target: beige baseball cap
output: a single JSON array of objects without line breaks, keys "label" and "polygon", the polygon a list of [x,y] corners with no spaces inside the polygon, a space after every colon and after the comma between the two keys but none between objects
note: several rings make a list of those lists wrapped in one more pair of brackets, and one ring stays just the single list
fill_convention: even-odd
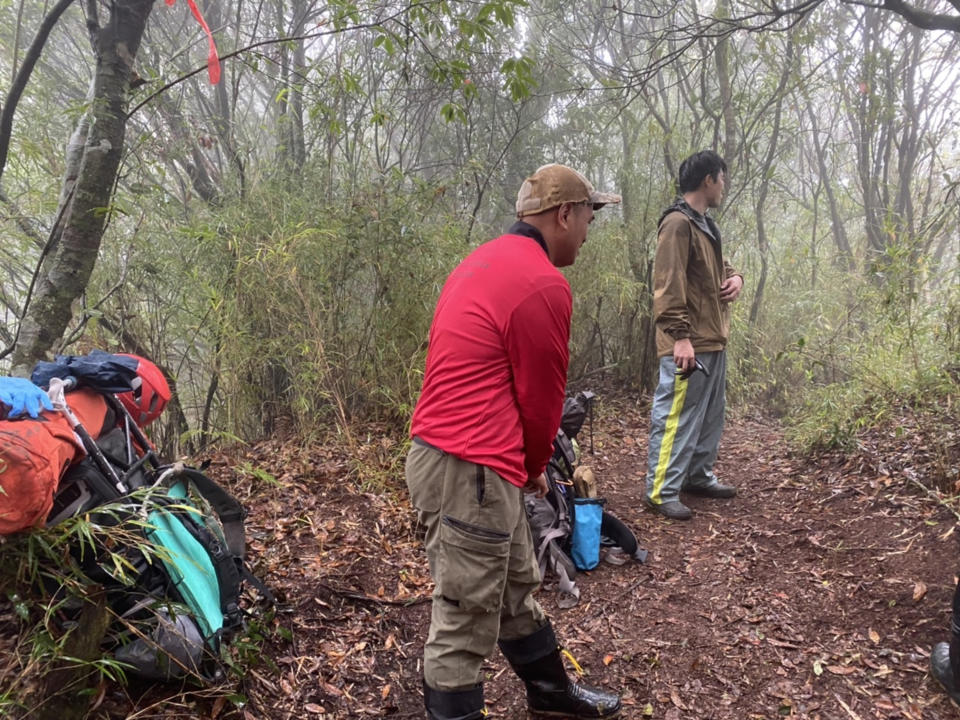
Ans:
[{"label": "beige baseball cap", "polygon": [[517,217],[521,218],[525,216],[538,214],[568,202],[579,203],[592,202],[595,210],[606,204],[620,203],[622,198],[617,194],[600,192],[596,191],[591,183],[580,173],[566,166],[554,163],[542,166],[531,176],[525,180],[519,191],[516,206]]}]

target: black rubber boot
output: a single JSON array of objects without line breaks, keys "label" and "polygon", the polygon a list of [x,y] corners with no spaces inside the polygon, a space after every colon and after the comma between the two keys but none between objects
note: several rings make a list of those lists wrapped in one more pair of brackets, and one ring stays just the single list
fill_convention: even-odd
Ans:
[{"label": "black rubber boot", "polygon": [[568,679],[561,657],[560,649],[551,626],[547,624],[531,635],[520,639],[499,641],[499,646],[514,671],[526,685],[528,707],[533,717],[564,717],[579,720],[617,718],[621,709],[620,697],[616,694],[572,682]]},{"label": "black rubber boot", "polygon": [[932,675],[945,690],[955,704],[960,705],[960,584],[957,585],[953,600],[951,627],[951,643],[942,642],[935,645],[930,654],[930,670]]},{"label": "black rubber boot", "polygon": [[954,703],[960,705],[960,688],[951,661],[951,643],[941,642],[934,646],[930,655],[930,670],[933,677],[944,689]]},{"label": "black rubber boot", "polygon": [[466,689],[447,691],[434,689],[423,682],[424,702],[429,720],[479,720],[485,716],[483,689],[481,684]]}]

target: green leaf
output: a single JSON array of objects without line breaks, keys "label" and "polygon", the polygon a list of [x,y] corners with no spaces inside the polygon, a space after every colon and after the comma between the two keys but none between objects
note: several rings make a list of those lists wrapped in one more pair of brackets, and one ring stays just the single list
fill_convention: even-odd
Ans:
[{"label": "green leaf", "polygon": [[519,101],[529,96],[537,84],[533,76],[534,61],[530,57],[522,56],[518,58],[508,58],[501,66],[500,71],[505,77],[505,86],[514,102]]},{"label": "green leaf", "polygon": [[374,47],[380,47],[390,56],[394,55],[396,49],[392,37],[387,34],[382,34],[374,39]]},{"label": "green leaf", "polygon": [[457,103],[446,103],[440,110],[442,116],[445,121],[449,123],[457,121],[464,123],[466,123],[467,119],[466,113],[463,107]]}]

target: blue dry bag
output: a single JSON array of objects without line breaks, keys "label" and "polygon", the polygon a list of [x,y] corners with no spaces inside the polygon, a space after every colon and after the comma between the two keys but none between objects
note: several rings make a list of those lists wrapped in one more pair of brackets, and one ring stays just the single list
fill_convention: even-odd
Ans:
[{"label": "blue dry bag", "polygon": [[573,498],[574,512],[570,554],[578,570],[592,570],[599,562],[599,554],[603,508],[606,499],[600,498]]}]

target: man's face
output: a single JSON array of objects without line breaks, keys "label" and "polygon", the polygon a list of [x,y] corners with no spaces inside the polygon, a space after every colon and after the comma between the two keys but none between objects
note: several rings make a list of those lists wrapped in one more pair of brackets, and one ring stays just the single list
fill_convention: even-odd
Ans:
[{"label": "man's face", "polygon": [[554,264],[558,267],[563,267],[571,265],[575,262],[581,247],[586,240],[589,227],[595,217],[592,203],[573,203],[569,216],[566,236],[558,249]]},{"label": "man's face", "polygon": [[720,170],[715,181],[709,174],[704,180],[707,199],[708,207],[715,208],[719,207],[723,200],[725,188],[725,172]]}]

